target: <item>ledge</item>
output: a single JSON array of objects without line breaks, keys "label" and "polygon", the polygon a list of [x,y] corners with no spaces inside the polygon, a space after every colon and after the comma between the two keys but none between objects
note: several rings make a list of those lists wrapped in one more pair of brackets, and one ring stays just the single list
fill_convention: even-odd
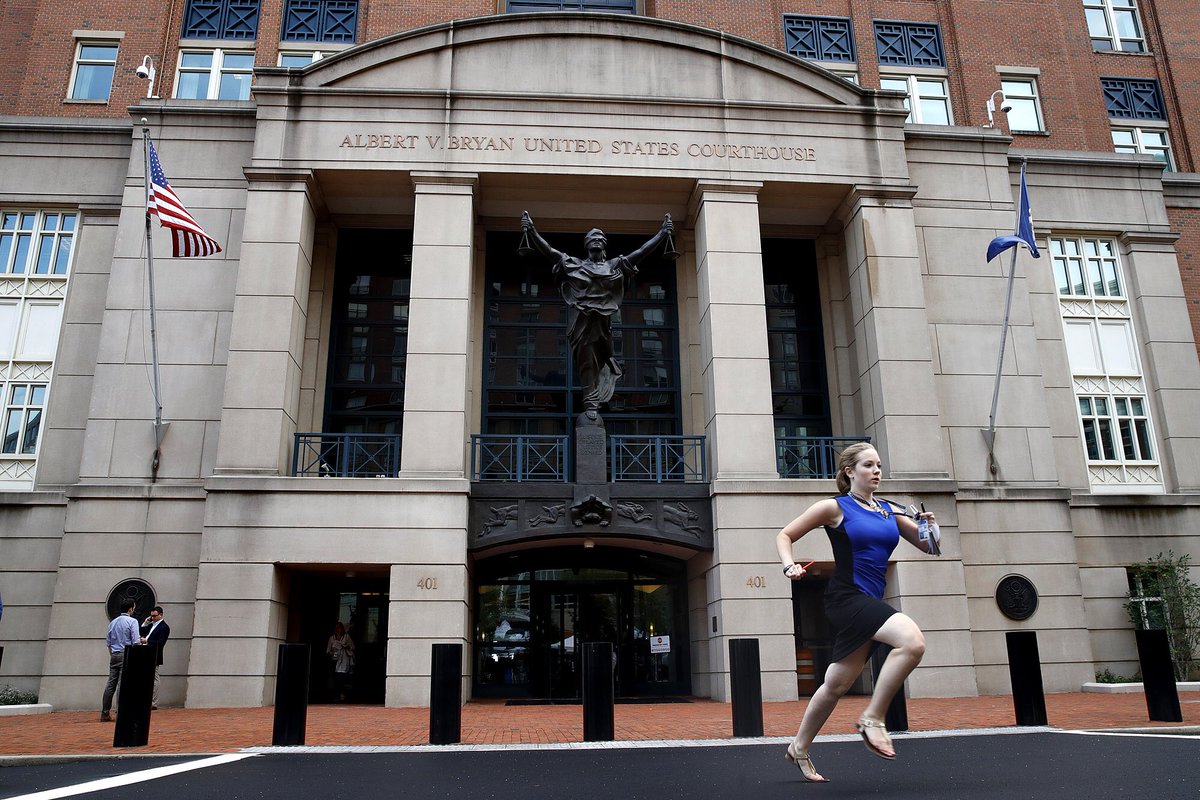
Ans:
[{"label": "ledge", "polygon": [[[1125,693],[1139,693],[1144,691],[1144,685],[1139,682],[1115,683],[1105,683],[1090,682],[1082,684],[1081,692],[1114,694]],[[1177,692],[1200,692],[1200,681],[1189,681],[1185,682],[1176,682]]]},{"label": "ledge", "polygon": [[339,493],[390,493],[427,494],[442,493],[468,495],[471,485],[465,478],[432,479],[309,477],[247,476],[224,475],[211,477],[205,481],[204,488],[209,492]]},{"label": "ledge", "polygon": [[53,711],[53,705],[44,703],[38,703],[36,704],[10,705],[0,705],[0,717],[41,714],[49,713]]},{"label": "ledge", "polygon": [[1200,506],[1200,494],[1095,494],[1073,494],[1070,499],[1070,506],[1079,508],[1092,507],[1133,507],[1148,508],[1193,507]]}]

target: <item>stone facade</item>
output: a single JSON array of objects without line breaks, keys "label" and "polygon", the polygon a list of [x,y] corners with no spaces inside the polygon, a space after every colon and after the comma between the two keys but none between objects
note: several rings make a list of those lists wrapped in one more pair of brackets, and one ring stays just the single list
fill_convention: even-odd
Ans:
[{"label": "stone facade", "polygon": [[[889,575],[889,599],[927,631],[929,656],[908,682],[914,696],[1009,692],[1003,631],[1039,630],[1046,689],[1074,691],[1099,669],[1135,670],[1133,634],[1122,614],[1126,567],[1168,548],[1200,557],[1200,433],[1192,411],[1200,400],[1200,369],[1168,203],[1196,202],[1188,180],[1166,181],[1154,161],[1098,152],[1034,150],[993,127],[907,125],[900,95],[859,87],[763,45],[684,24],[647,18],[525,15],[462,21],[368,41],[301,70],[259,68],[252,103],[151,100],[132,105],[129,119],[70,121],[14,117],[0,119],[0,207],[72,207],[82,212],[34,483],[0,494],[0,588],[6,600],[1,680],[34,689],[58,708],[89,708],[97,701],[107,664],[98,654],[109,590],[132,577],[150,584],[174,629],[162,687],[166,704],[255,706],[273,702],[276,644],[295,638],[299,574],[363,574],[387,581],[386,704],[426,704],[431,644],[464,643],[470,689],[474,592],[469,437],[479,431],[483,379],[486,233],[513,229],[526,208],[545,230],[637,232],[669,210],[684,254],[676,264],[683,430],[707,437],[712,547],[673,550],[686,569],[691,692],[728,700],[728,638],[760,640],[764,700],[796,697],[791,584],[779,575],[773,534],[833,484],[778,476],[761,241],[766,236],[815,242],[833,430],[872,438],[887,464],[886,496],[936,511],[944,536],[941,560],[899,549]],[[291,477],[295,433],[323,430],[338,232],[367,227],[413,230],[403,449],[392,477]],[[1117,242],[1160,473],[1156,485],[1097,490],[1087,455],[1048,240],[1059,235],[1099,236]],[[165,433],[156,479],[146,313],[141,118],[145,117],[174,187],[224,251],[211,259],[171,259],[166,232],[153,232]],[[988,240],[1012,229],[1020,161],[1026,160],[1042,260],[1019,255],[1001,392],[993,461],[984,445],[1009,260],[983,261]],[[1041,595],[1037,614],[1021,623],[1001,615],[993,596],[1002,577],[1027,576]],[[797,560],[831,562],[829,544],[818,533],[796,545]]]}]

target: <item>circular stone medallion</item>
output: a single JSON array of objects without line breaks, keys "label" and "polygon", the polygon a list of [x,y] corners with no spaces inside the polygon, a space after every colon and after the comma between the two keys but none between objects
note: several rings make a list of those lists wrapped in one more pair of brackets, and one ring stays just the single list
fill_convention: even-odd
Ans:
[{"label": "circular stone medallion", "polygon": [[134,617],[139,620],[144,619],[156,604],[155,592],[150,585],[141,579],[127,579],[117,584],[111,591],[107,599],[106,608],[110,621],[121,614],[126,603],[131,600],[135,603]]},{"label": "circular stone medallion", "polygon": [[1022,575],[1013,574],[1002,578],[996,589],[995,597],[998,608],[1007,617],[1016,621],[1022,621],[1028,619],[1036,612],[1038,605],[1038,595],[1036,589],[1030,580]]}]

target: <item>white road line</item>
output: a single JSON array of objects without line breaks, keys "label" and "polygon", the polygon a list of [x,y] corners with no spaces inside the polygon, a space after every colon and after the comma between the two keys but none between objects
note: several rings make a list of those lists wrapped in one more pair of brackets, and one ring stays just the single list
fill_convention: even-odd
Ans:
[{"label": "white road line", "polygon": [[253,753],[236,753],[223,755],[167,766],[159,767],[117,776],[90,781],[70,786],[17,796],[8,800],[50,800],[110,789],[157,779],[184,772],[227,764],[257,755]]},{"label": "white road line", "polygon": [[1063,730],[1058,732],[1071,734],[1093,736],[1135,737],[1156,738],[1186,739],[1194,741],[1200,741],[1200,736],[1193,734],[1150,733],[1146,732],[1098,731],[1080,730]]}]

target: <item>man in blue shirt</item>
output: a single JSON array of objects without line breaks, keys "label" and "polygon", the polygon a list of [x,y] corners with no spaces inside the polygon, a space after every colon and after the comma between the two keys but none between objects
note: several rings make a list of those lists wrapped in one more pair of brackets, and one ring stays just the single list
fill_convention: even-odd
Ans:
[{"label": "man in blue shirt", "polygon": [[135,600],[127,600],[122,607],[123,613],[112,620],[109,626],[106,638],[106,643],[109,656],[109,675],[103,694],[100,718],[102,722],[113,722],[111,712],[112,702],[120,681],[123,664],[125,647],[140,644],[139,626],[133,615]]}]

